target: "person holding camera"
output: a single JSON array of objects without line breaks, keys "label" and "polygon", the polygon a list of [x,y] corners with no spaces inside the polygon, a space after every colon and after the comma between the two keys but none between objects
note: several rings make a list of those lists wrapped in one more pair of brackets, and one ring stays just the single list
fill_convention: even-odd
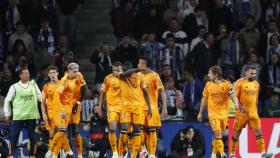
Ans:
[{"label": "person holding camera", "polygon": [[205,143],[203,135],[198,129],[196,129],[191,125],[190,125],[186,127],[186,128],[179,131],[173,140],[171,144],[172,157],[185,158],[202,158],[205,152]]}]

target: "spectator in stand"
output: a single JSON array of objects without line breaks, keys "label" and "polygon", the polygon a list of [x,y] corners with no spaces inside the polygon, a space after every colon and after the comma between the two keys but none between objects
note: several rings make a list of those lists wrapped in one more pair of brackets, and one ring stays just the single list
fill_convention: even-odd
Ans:
[{"label": "spectator in stand", "polygon": [[268,0],[264,3],[266,3],[265,8],[265,22],[269,22],[270,21],[272,17],[277,17],[275,18],[279,19],[280,11],[280,2],[276,0]]},{"label": "spectator in stand", "polygon": [[51,3],[50,4],[50,0],[40,0],[40,4],[39,7],[38,7],[36,12],[38,17],[36,18],[37,22],[35,23],[39,24],[41,18],[42,19],[49,19],[50,27],[54,29],[55,29],[57,25],[55,24],[57,24],[56,20],[56,16],[55,5]]},{"label": "spectator in stand", "polygon": [[189,14],[189,15],[185,17],[182,28],[183,28],[183,30],[188,36],[188,42],[192,41],[196,36],[196,30],[199,25],[202,25],[208,28],[208,19],[205,18],[205,11],[201,6],[197,6],[194,10],[194,12]]},{"label": "spectator in stand", "polygon": [[140,35],[140,38],[144,34],[148,32],[153,32],[155,33],[157,38],[161,37],[162,32],[164,31],[165,25],[162,19],[161,15],[157,6],[151,6],[149,10],[148,15],[143,17],[139,20],[139,24],[136,25],[138,34]]},{"label": "spectator in stand", "polygon": [[167,78],[171,76],[172,76],[171,66],[166,64],[161,66],[160,77],[163,84],[164,86],[167,82]]},{"label": "spectator in stand", "polygon": [[181,90],[183,94],[184,99],[185,107],[183,110],[184,113],[187,113],[187,119],[190,120],[195,120],[199,111],[200,106],[200,102],[203,90],[203,86],[200,80],[198,80],[195,76],[194,77],[195,73],[194,71],[185,69],[184,72],[184,82],[183,86]]},{"label": "spectator in stand", "polygon": [[271,57],[271,61],[269,65],[266,66],[265,71],[263,74],[263,80],[266,86],[267,94],[272,94],[273,91],[280,92],[280,67],[279,62],[280,58],[278,53],[272,53]]},{"label": "spectator in stand", "polygon": [[222,40],[220,46],[222,55],[221,58],[222,63],[221,64],[223,68],[224,69],[228,69],[232,70],[236,73],[240,72],[239,71],[239,67],[241,55],[240,45],[239,36],[239,32],[235,32],[234,31],[230,32],[227,38]]},{"label": "spectator in stand", "polygon": [[92,92],[94,91],[89,87],[89,88],[85,97],[82,101],[82,114],[81,114],[83,122],[84,121],[89,121],[91,120],[91,116],[94,106],[98,105],[98,99],[99,93],[96,91]]},{"label": "spectator in stand", "polygon": [[18,21],[16,24],[16,32],[15,32],[9,37],[8,46],[8,50],[11,51],[12,51],[13,46],[15,42],[17,39],[21,39],[24,43],[25,46],[27,50],[27,52],[33,52],[34,47],[33,43],[33,39],[31,35],[26,32],[25,26],[23,22],[22,21]]},{"label": "spectator in stand", "polygon": [[278,31],[277,21],[273,20],[271,20],[267,25],[267,31],[266,29],[262,35],[261,41],[262,40],[260,44],[262,48],[262,50],[264,53],[261,55],[264,57],[266,57],[266,54],[263,54],[268,51],[267,50],[270,44],[270,37],[275,34],[280,35]]},{"label": "spectator in stand", "polygon": [[119,61],[123,63],[127,61],[129,61],[133,63],[133,67],[137,67],[139,55],[137,51],[137,48],[131,45],[131,39],[129,35],[126,34],[122,36],[121,41],[121,45],[116,48],[115,49],[113,53],[113,60],[115,61]]},{"label": "spectator in stand", "polygon": [[233,27],[232,21],[233,22],[232,18],[232,14],[230,10],[227,6],[224,5],[224,0],[215,0],[215,6],[209,13],[209,32],[211,32],[216,36],[218,35],[219,31],[220,24],[221,25],[225,25],[228,30],[231,30]]},{"label": "spectator in stand", "polygon": [[178,15],[178,19],[179,23],[183,24],[181,23],[183,23],[186,16],[194,12],[194,9],[197,5],[197,0],[183,0],[183,5],[180,9]]},{"label": "spectator in stand", "polygon": [[155,32],[150,32],[148,33],[143,35],[142,38],[143,44],[141,45],[142,51],[143,56],[147,57],[151,62],[151,64],[150,68],[155,71],[158,72],[159,68],[158,67],[158,59],[160,54],[161,48],[162,47],[160,43],[156,41],[156,36]]},{"label": "spectator in stand", "polygon": [[49,65],[42,65],[38,74],[37,75],[35,80],[39,88],[40,89],[42,90],[44,85],[48,82],[49,82],[48,69]]},{"label": "spectator in stand", "polygon": [[197,28],[197,37],[193,39],[192,40],[190,45],[190,49],[189,52],[191,52],[196,45],[203,40],[203,37],[206,32],[206,27],[202,25],[199,25]]},{"label": "spectator in stand", "polygon": [[265,111],[265,116],[268,117],[280,117],[280,109],[279,98],[279,94],[275,93],[273,94],[272,94],[269,100],[270,100],[270,102],[267,106],[266,104]]},{"label": "spectator in stand", "polygon": [[6,36],[9,36],[13,34],[16,30],[16,26],[17,22],[22,20],[22,9],[18,6],[17,1],[18,0],[8,0],[8,6],[5,13],[5,26]]},{"label": "spectator in stand", "polygon": [[171,157],[182,158],[202,158],[205,152],[205,142],[204,138],[203,133],[196,129],[191,125],[190,125],[185,128],[179,131],[174,138],[171,143],[171,149],[172,153]]},{"label": "spectator in stand", "polygon": [[66,56],[73,59],[74,57],[73,53],[68,46],[68,40],[66,36],[64,35],[62,35],[58,37],[57,44],[56,48],[53,54],[54,62],[57,67],[58,67],[59,71],[59,78],[63,76],[64,75],[63,60],[64,56]]},{"label": "spectator in stand", "polygon": [[275,34],[271,36],[269,40],[269,44],[267,48],[266,57],[266,63],[270,63],[272,61],[270,61],[272,53],[276,53],[280,54],[280,36],[277,34]]},{"label": "spectator in stand", "polygon": [[169,7],[168,9],[164,11],[163,16],[163,21],[167,24],[169,23],[171,19],[176,18],[177,18],[178,14],[178,12],[176,0],[169,0]]},{"label": "spectator in stand", "polygon": [[181,78],[184,66],[183,60],[184,58],[182,49],[178,46],[175,45],[175,39],[173,35],[173,34],[170,33],[166,35],[165,43],[166,42],[165,46],[161,51],[159,56],[159,60],[158,62],[160,67],[163,65],[170,65],[171,67],[172,75],[176,81],[180,80]]},{"label": "spectator in stand", "polygon": [[111,15],[111,23],[114,29],[114,33],[119,39],[125,34],[134,32],[133,31],[134,23],[134,19],[132,9],[133,11],[133,5],[131,0],[123,0],[120,7],[115,9],[110,13]]},{"label": "spectator in stand", "polygon": [[[39,42],[37,46],[35,47],[34,52],[32,58],[32,60],[29,60],[30,65],[31,63],[34,64],[35,68],[37,71],[41,70],[41,68],[46,66],[47,65],[52,65],[53,63],[53,59],[51,55],[49,54],[47,49],[44,44],[46,43],[43,42]],[[39,61],[41,62],[38,62]]]},{"label": "spectator in stand", "polygon": [[215,52],[213,52],[212,46],[214,43],[214,37],[212,33],[206,32],[203,37],[203,41],[199,42],[189,54],[186,59],[186,63],[187,63],[189,67],[193,68],[197,73],[197,76],[199,80],[203,81],[205,75],[206,77],[207,75],[207,73],[210,67],[214,65],[215,65]]},{"label": "spectator in stand", "polygon": [[184,107],[184,99],[182,94],[180,90],[178,90],[175,86],[175,82],[172,76],[170,76],[167,78],[167,82],[164,87],[165,87],[166,97],[167,111],[169,116],[183,117],[183,113],[182,110]]},{"label": "spectator in stand", "polygon": [[4,68],[3,71],[2,77],[0,81],[0,95],[2,96],[6,96],[8,92],[10,86],[14,83],[15,83],[15,81],[12,75],[12,71],[8,68]]},{"label": "spectator in stand", "polygon": [[253,52],[249,54],[249,61],[242,67],[240,77],[243,77],[245,73],[246,68],[248,67],[252,67],[256,68],[256,79],[259,83],[260,81],[260,77],[262,70],[262,65],[259,59],[259,56],[254,52]]},{"label": "spectator in stand", "polygon": [[260,32],[257,27],[256,29],[256,24],[255,17],[251,15],[250,15],[246,17],[245,23],[245,27],[240,30],[240,36],[241,46],[241,50],[244,52],[248,52],[249,48],[255,48],[253,49],[257,50],[260,48],[258,47],[260,40],[260,36],[261,36]]},{"label": "spectator in stand", "polygon": [[27,52],[26,48],[23,41],[21,39],[17,39],[14,43],[12,50],[12,52],[11,52],[15,58],[16,58],[23,55],[26,56],[31,56],[31,53],[29,52]]},{"label": "spectator in stand", "polygon": [[235,9],[235,14],[236,14],[239,25],[243,26],[241,25],[245,24],[245,22],[248,16],[251,15],[255,15],[255,21],[258,22],[259,22],[260,19],[262,14],[262,10],[261,5],[259,0],[235,0],[235,5],[234,3]]},{"label": "spectator in stand", "polygon": [[166,40],[166,36],[169,34],[173,34],[175,42],[176,45],[181,46],[179,47],[183,50],[183,54],[186,55],[187,55],[189,48],[189,46],[187,42],[187,34],[179,28],[178,23],[176,19],[177,18],[172,18],[169,22],[169,29],[163,33],[162,37],[164,41]]},{"label": "spectator in stand", "polygon": [[100,46],[92,55],[90,59],[91,63],[92,63],[95,65],[96,69],[95,81],[96,89],[99,91],[103,82],[105,77],[112,72],[112,60],[113,53],[112,55],[113,47],[110,43],[106,42],[103,42]]},{"label": "spectator in stand", "polygon": [[42,44],[43,48],[46,48],[48,53],[52,56],[55,49],[55,36],[53,30],[50,26],[49,24],[49,20],[45,18],[44,18],[40,20],[40,24],[41,26],[36,36],[36,42]]},{"label": "spectator in stand", "polygon": [[17,77],[17,73],[16,75],[15,70],[16,65],[14,56],[11,54],[7,54],[5,58],[5,61],[3,65],[3,69],[9,68],[7,69],[11,70],[12,74],[12,77],[15,78]]},{"label": "spectator in stand", "polygon": [[[75,48],[75,43],[76,25],[76,17],[78,12],[82,5],[83,1],[84,0],[57,0],[57,4],[59,9],[60,14],[59,15],[59,23],[58,21],[59,31],[60,35],[65,34],[67,34],[67,37],[69,38],[70,45],[72,49]],[[67,28],[70,31],[67,33]]]}]

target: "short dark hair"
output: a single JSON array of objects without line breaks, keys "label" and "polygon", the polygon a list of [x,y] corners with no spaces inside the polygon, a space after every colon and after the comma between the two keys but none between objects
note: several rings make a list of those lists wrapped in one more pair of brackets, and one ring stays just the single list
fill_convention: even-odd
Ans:
[{"label": "short dark hair", "polygon": [[50,70],[56,70],[58,73],[58,68],[55,66],[52,65],[47,68],[49,73]]},{"label": "short dark hair", "polygon": [[274,34],[270,36],[272,37],[269,38],[269,45],[272,45],[272,39],[275,35],[278,39],[278,42],[280,42],[280,36],[278,34]]},{"label": "short dark hair", "polygon": [[171,38],[174,39],[174,35],[172,33],[168,33],[166,36],[166,40],[167,38]]},{"label": "short dark hair", "polygon": [[122,66],[122,63],[119,61],[115,61],[112,66],[113,67],[117,67]]},{"label": "short dark hair", "polygon": [[205,11],[205,9],[201,6],[199,5],[194,8],[194,12]]},{"label": "short dark hair", "polygon": [[254,65],[250,65],[245,68],[245,72],[247,72],[249,70],[256,70],[256,67],[252,66]]},{"label": "short dark hair", "polygon": [[128,70],[132,69],[133,67],[133,63],[129,61],[125,61],[123,65],[125,71]]},{"label": "short dark hair", "polygon": [[19,73],[20,76],[22,74],[24,70],[29,70],[28,67],[24,66],[25,67],[20,68]]},{"label": "short dark hair", "polygon": [[151,62],[150,59],[145,56],[140,56],[139,59],[140,61],[140,59],[145,61],[146,62],[146,66],[149,67],[150,67]]}]

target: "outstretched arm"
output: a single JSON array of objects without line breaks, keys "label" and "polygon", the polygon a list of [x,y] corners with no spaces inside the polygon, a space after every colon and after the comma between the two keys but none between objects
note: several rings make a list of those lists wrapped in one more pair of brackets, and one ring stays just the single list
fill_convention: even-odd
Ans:
[{"label": "outstretched arm", "polygon": [[124,78],[129,76],[133,74],[134,73],[136,73],[142,71],[147,71],[147,68],[134,68],[136,69],[131,69],[121,73],[119,75],[120,78]]}]

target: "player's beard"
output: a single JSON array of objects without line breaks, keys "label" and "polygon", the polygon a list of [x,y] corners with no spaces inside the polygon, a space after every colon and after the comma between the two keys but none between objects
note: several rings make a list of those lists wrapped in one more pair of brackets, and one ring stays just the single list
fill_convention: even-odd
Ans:
[{"label": "player's beard", "polygon": [[255,77],[251,77],[247,79],[250,81],[251,82],[255,80]]}]

